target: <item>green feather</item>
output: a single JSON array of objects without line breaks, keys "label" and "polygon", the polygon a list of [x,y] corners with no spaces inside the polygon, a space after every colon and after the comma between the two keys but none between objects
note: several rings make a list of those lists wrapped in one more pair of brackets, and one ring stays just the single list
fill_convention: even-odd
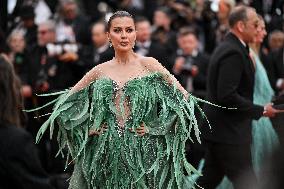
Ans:
[{"label": "green feather", "polygon": [[[117,106],[114,102],[114,97],[117,92],[115,82],[108,78],[102,78],[90,84],[85,88],[73,94],[68,90],[57,93],[43,95],[45,96],[56,95],[60,95],[57,99],[50,117],[42,126],[39,131],[36,140],[38,141],[50,126],[50,134],[53,135],[53,128],[58,125],[54,123],[56,120],[59,126],[57,138],[59,145],[59,150],[58,154],[64,152],[67,147],[67,160],[66,164],[70,163],[69,157],[77,164],[72,177],[70,188],[75,189],[98,188],[102,189],[115,188],[120,188],[124,189],[135,188],[141,189],[154,187],[159,188],[181,189],[184,183],[184,170],[190,174],[199,172],[186,161],[185,154],[185,141],[189,139],[191,130],[193,130],[196,137],[200,140],[198,127],[194,112],[195,107],[203,113],[198,104],[200,100],[191,95],[186,100],[182,93],[177,89],[176,84],[170,85],[163,78],[162,74],[156,72],[140,78],[136,78],[126,83],[119,91],[121,95],[118,104],[121,113],[125,120],[124,128],[118,128],[120,127],[116,121],[118,115]],[[141,123],[145,124],[150,132],[141,137],[129,131],[129,128],[135,129],[140,127]],[[100,128],[103,123],[107,123],[108,129],[102,135],[98,136],[89,137],[89,131]],[[125,115],[124,103],[129,98],[130,115]],[[84,184],[77,186],[76,182]],[[160,104],[160,112],[157,111]],[[56,101],[47,103],[49,105]]]}]

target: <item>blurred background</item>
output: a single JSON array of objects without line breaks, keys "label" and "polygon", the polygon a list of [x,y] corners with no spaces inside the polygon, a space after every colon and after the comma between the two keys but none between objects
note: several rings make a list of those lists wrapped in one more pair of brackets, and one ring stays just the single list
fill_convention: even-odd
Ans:
[{"label": "blurred background", "polygon": [[[271,85],[275,92],[275,102],[283,103],[280,98],[284,90],[284,56],[283,49],[284,41],[283,24],[284,0],[157,0],[0,0],[0,53],[5,54],[5,61],[12,63],[17,79],[18,77],[19,92],[24,104],[20,109],[32,109],[43,105],[54,99],[39,97],[35,94],[57,92],[72,87],[83,75],[93,67],[113,58],[114,52],[105,33],[106,29],[104,22],[117,10],[125,10],[134,16],[137,33],[137,39],[134,51],[141,55],[154,57],[173,74],[177,77],[186,90],[201,98],[205,98],[207,73],[210,57],[215,48],[224,38],[229,29],[228,16],[233,7],[239,4],[244,4],[255,8],[257,12],[264,18],[268,35],[261,47],[260,54],[261,60],[266,70]],[[0,144],[5,145],[8,149],[0,151],[0,177],[4,184],[3,188],[12,188],[13,178],[6,175],[17,175],[15,170],[9,173],[9,167],[1,166],[1,160],[4,165],[9,151],[24,161],[29,169],[33,182],[21,176],[22,167],[15,167],[19,174],[16,180],[20,180],[20,184],[14,188],[52,188],[63,189],[68,187],[68,179],[72,171],[72,162],[65,171],[65,158],[60,155],[55,159],[58,148],[56,141],[50,140],[47,134],[37,146],[23,143],[17,143],[17,149],[11,148],[4,142]],[[52,111],[50,107],[30,113],[21,112],[19,127],[25,131],[33,144],[37,131],[46,119],[45,115]],[[196,144],[188,144],[187,151],[191,151],[188,159],[196,168],[204,153],[203,146]],[[282,144],[283,136],[283,116],[278,116],[272,120]],[[5,138],[1,140],[10,141],[16,136],[0,130]],[[20,154],[28,154],[34,157],[25,156]],[[39,162],[34,164],[33,158]],[[35,185],[31,183],[41,183],[41,185]]]}]

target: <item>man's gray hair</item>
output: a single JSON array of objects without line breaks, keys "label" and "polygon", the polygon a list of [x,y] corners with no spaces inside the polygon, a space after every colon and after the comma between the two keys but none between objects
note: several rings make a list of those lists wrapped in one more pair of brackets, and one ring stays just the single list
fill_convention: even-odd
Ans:
[{"label": "man's gray hair", "polygon": [[50,31],[54,31],[54,33],[56,29],[56,25],[55,22],[51,20],[47,20],[47,21],[42,22],[38,25],[39,27],[42,26],[46,26]]},{"label": "man's gray hair", "polygon": [[234,8],[233,9],[230,14],[229,17],[229,24],[230,28],[233,28],[237,22],[242,21],[246,21],[248,20],[248,16],[247,14],[249,10],[251,10],[255,11],[256,10],[250,7],[241,5],[242,6],[238,6]]}]

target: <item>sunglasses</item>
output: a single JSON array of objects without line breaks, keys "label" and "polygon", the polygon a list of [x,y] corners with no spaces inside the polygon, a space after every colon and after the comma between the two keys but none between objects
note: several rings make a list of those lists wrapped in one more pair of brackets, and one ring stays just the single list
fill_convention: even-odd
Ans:
[{"label": "sunglasses", "polygon": [[37,33],[41,35],[44,35],[50,31],[51,30],[39,30]]}]

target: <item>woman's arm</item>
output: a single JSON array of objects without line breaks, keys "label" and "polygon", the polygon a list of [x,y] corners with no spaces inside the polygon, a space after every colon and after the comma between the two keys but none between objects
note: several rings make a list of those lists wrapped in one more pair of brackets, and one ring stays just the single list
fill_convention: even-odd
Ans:
[{"label": "woman's arm", "polygon": [[155,59],[151,57],[146,57],[142,59],[142,63],[149,71],[154,72],[159,72],[163,74],[164,75],[164,79],[170,84],[172,85],[176,85],[177,87],[180,91],[186,98],[187,99],[189,95],[187,91],[186,91],[175,77]]},{"label": "woman's arm", "polygon": [[73,87],[72,87],[71,91],[72,93],[77,92],[81,90],[100,77],[102,71],[101,70],[102,64],[99,65],[95,67],[85,74],[85,76]]}]

